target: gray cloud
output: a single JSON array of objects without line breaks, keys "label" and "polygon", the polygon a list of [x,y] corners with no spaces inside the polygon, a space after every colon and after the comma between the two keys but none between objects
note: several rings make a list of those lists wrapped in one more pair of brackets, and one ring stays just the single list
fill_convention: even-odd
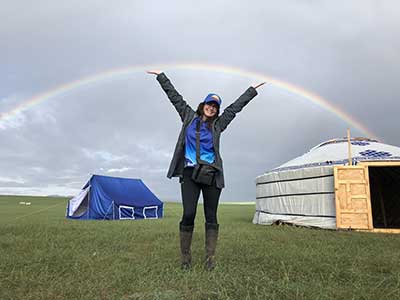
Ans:
[{"label": "gray cloud", "polygon": [[[204,1],[196,4],[186,1],[115,1],[111,7],[107,1],[70,1],[63,3],[43,0],[28,7],[25,1],[7,1],[2,5],[0,35],[3,44],[0,50],[1,79],[0,94],[0,113],[6,113],[32,96],[85,76],[127,66],[191,61],[232,66],[261,73],[295,84],[318,94],[363,123],[387,143],[400,146],[395,122],[399,108],[397,101],[400,90],[397,80],[399,76],[399,5],[394,1],[279,1],[238,2],[226,1]],[[138,72],[76,89],[43,102],[0,124],[0,193],[71,193],[82,186],[92,173],[141,178],[162,198],[179,200],[179,185],[165,177],[180,126],[179,118],[152,76]],[[257,97],[237,117],[222,138],[222,150],[226,171],[227,188],[222,195],[223,200],[254,200],[254,177],[304,152],[324,140],[343,136],[349,124],[303,97],[272,86],[264,86]],[[212,72],[172,69],[166,71],[178,89],[194,108],[210,90],[221,95],[225,107],[258,79]],[[363,135],[356,128],[352,128],[353,135]]]}]

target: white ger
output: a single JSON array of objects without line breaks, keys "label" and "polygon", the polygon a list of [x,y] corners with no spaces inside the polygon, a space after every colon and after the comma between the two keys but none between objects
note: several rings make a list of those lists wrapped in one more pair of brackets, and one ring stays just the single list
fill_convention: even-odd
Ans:
[{"label": "white ger", "polygon": [[400,148],[365,138],[352,138],[350,144],[352,165],[349,165],[348,139],[332,139],[318,145],[305,154],[290,161],[256,178],[256,210],[253,220],[254,224],[290,223],[295,225],[315,227],[330,229],[354,229],[374,231],[400,231]]}]

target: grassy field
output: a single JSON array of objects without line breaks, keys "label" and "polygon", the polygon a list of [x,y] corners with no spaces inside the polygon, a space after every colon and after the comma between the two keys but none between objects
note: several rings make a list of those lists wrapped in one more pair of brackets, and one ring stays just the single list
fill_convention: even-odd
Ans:
[{"label": "grassy field", "polygon": [[[180,203],[165,203],[165,219],[159,220],[117,221],[71,221],[64,218],[66,199],[61,198],[19,197],[0,196],[0,299],[257,299],[400,299],[400,235],[329,231],[285,226],[259,226],[251,223],[254,211],[253,205],[220,205],[219,211],[220,233],[217,268],[211,272],[203,271],[204,245],[204,217],[200,205],[194,237],[194,268],[190,271],[181,271],[179,267],[178,226],[181,210]],[[19,201],[31,202],[31,206],[19,205]]]}]

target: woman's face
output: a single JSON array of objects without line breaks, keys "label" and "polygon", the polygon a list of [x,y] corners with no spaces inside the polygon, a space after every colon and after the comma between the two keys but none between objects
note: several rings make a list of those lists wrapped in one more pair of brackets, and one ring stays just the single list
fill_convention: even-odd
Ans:
[{"label": "woman's face", "polygon": [[208,102],[210,103],[205,103],[203,110],[204,114],[207,118],[211,118],[215,116],[217,113],[218,109],[218,105],[214,102]]}]

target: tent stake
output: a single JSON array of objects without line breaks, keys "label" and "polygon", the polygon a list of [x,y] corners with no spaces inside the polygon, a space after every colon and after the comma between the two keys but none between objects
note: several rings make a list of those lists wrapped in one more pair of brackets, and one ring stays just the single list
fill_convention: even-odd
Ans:
[{"label": "tent stake", "polygon": [[348,154],[349,166],[353,165],[352,164],[352,158],[351,149],[350,134],[350,130],[348,127],[347,131],[348,147]]}]

